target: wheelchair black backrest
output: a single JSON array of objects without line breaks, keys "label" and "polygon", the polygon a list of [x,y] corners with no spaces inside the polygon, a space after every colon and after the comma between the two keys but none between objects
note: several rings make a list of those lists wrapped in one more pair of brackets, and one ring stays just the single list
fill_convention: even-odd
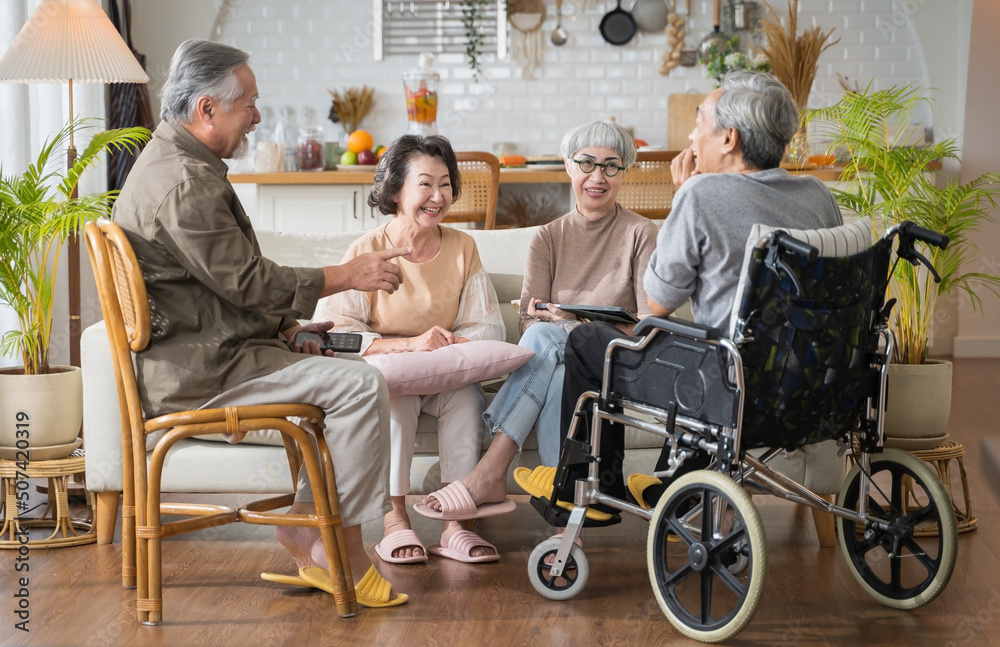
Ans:
[{"label": "wheelchair black backrest", "polygon": [[[820,256],[814,260],[772,247],[771,228],[756,225],[750,237],[730,330],[743,362],[744,388],[741,447],[745,449],[762,446],[791,448],[845,435],[855,427],[868,397],[878,388],[878,370],[871,365],[878,343],[875,320],[884,303],[892,241],[881,241],[870,247],[871,232],[864,223],[857,222],[833,229],[808,231],[788,230],[791,235],[818,248]],[[702,336],[673,320],[645,320],[638,328],[660,329],[645,336],[642,350],[613,349],[607,388],[609,405],[637,403],[667,411],[673,406],[677,414],[711,425],[735,427],[739,418],[739,393],[731,376],[731,353],[716,340],[723,332],[705,329]]]},{"label": "wheelchair black backrest", "polygon": [[879,374],[872,360],[878,349],[877,318],[885,299],[892,248],[890,240],[882,240],[856,253],[840,256],[822,255],[813,261],[792,252],[774,252],[768,242],[752,250],[745,282],[736,306],[740,316],[734,325],[733,336],[738,341],[744,369],[745,390],[741,444],[744,449],[764,446],[789,448],[846,436],[859,422],[869,397],[877,397]]}]

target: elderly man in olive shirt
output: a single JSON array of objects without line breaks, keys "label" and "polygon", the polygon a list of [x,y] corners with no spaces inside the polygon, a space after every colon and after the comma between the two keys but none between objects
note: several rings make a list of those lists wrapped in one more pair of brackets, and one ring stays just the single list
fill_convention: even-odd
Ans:
[{"label": "elderly man in olive shirt", "polygon": [[[389,461],[387,392],[382,375],[362,361],[291,352],[290,340],[299,327],[296,318],[310,318],[319,298],[346,289],[393,291],[399,284],[399,269],[388,260],[410,250],[394,250],[362,256],[344,265],[313,269],[283,267],[262,257],[251,225],[228,179],[224,158],[239,157],[247,148],[247,136],[259,121],[256,81],[244,51],[208,41],[187,41],[176,50],[162,94],[161,121],[153,138],[136,163],[114,207],[113,219],[124,229],[136,253],[146,283],[152,318],[152,344],[135,358],[144,410],[147,416],[194,408],[305,401],[322,407],[327,415],[324,433],[333,456],[346,542],[355,583],[372,567],[362,545],[360,522],[381,518],[389,508],[387,494]],[[279,526],[278,539],[292,553],[298,566],[325,565],[325,555],[317,530]],[[304,471],[291,513],[315,513]],[[252,479],[256,466],[247,465],[247,479]]]}]

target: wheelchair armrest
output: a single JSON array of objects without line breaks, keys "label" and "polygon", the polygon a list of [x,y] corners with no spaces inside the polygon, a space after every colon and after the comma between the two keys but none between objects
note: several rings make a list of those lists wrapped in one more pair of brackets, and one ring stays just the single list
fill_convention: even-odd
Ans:
[{"label": "wheelchair armrest", "polygon": [[634,335],[643,336],[655,329],[661,329],[666,331],[704,340],[715,340],[720,338],[724,335],[720,329],[672,317],[645,317],[634,328]]}]

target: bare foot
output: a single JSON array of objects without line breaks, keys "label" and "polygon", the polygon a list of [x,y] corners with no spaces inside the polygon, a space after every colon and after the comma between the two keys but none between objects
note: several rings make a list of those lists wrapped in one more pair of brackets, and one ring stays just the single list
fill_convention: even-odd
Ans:
[{"label": "bare foot", "polygon": [[[405,496],[390,496],[392,508],[386,515],[384,519],[384,537],[398,531],[412,529],[406,509]],[[424,549],[420,546],[403,546],[393,551],[391,555],[398,558],[420,557],[425,555]]]},{"label": "bare foot", "polygon": [[[288,526],[275,526],[275,534],[280,544],[290,552],[295,562],[297,569],[307,566],[319,566],[326,568],[325,552],[317,529],[308,527]],[[295,502],[289,510],[289,514],[315,514],[315,504]],[[319,545],[323,563],[317,563],[314,557],[315,544]]]},{"label": "bare foot", "polygon": [[[507,470],[519,451],[516,443],[506,433],[496,433],[486,453],[475,467],[472,472],[460,481],[468,490],[477,506],[486,503],[496,503],[504,501],[507,495]],[[439,501],[428,497],[424,499],[423,504],[434,510],[441,511],[441,505]]]},{"label": "bare foot", "polygon": [[[507,495],[506,476],[505,472],[499,479],[487,474],[477,466],[470,474],[460,481],[468,490],[477,506],[487,503],[503,502]],[[442,510],[440,500],[427,496],[422,503],[429,508],[438,511]]]},{"label": "bare foot", "polygon": [[[443,546],[450,546],[450,539],[456,532],[466,529],[462,521],[444,521],[440,544]],[[496,554],[496,551],[484,546],[477,546],[470,550],[470,557],[478,557]]]}]

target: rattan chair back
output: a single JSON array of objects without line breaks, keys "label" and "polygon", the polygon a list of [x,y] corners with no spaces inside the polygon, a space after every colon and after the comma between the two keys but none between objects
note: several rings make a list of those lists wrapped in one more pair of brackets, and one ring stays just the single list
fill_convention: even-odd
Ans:
[{"label": "rattan chair back", "polygon": [[456,152],[462,184],[460,198],[450,208],[444,222],[468,222],[483,223],[483,229],[491,230],[495,228],[496,211],[500,171],[499,159],[490,152]]},{"label": "rattan chair back", "polygon": [[670,168],[671,161],[677,154],[672,151],[646,151],[638,153],[636,163],[627,171],[618,195],[618,204],[650,219],[659,219],[666,218],[670,211],[674,190]]}]

